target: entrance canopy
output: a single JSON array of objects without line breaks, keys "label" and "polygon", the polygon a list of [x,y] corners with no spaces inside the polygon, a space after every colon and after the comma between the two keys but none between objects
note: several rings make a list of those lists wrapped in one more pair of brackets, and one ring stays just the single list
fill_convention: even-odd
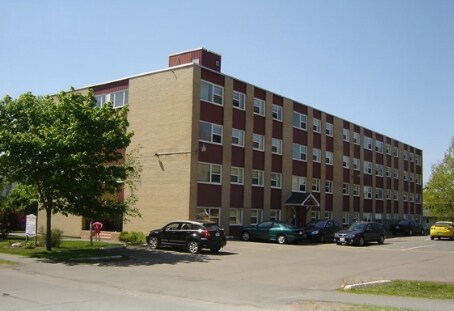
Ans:
[{"label": "entrance canopy", "polygon": [[306,193],[292,192],[291,196],[285,201],[284,205],[287,206],[303,206],[307,207],[316,206],[320,206],[320,205],[316,198],[310,193]]}]

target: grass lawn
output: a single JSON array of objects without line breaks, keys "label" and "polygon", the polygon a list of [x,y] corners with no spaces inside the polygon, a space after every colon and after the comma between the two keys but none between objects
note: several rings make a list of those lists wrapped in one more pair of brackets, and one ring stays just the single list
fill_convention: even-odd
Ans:
[{"label": "grass lawn", "polygon": [[354,288],[347,291],[349,292],[363,294],[384,295],[399,296],[434,299],[443,299],[454,300],[454,284],[437,282],[415,281],[396,280],[391,282],[374,286],[359,288]]},{"label": "grass lawn", "polygon": [[85,258],[96,257],[107,257],[111,254],[106,250],[101,248],[106,247],[113,246],[121,244],[115,244],[103,242],[93,242],[93,247],[91,246],[89,241],[75,240],[63,240],[59,248],[52,248],[52,251],[48,252],[44,246],[39,246],[34,248],[12,247],[12,244],[20,242],[24,242],[24,238],[12,237],[7,237],[9,238],[0,240],[0,253],[4,253],[44,259],[61,262],[68,262],[76,260],[80,262]]}]

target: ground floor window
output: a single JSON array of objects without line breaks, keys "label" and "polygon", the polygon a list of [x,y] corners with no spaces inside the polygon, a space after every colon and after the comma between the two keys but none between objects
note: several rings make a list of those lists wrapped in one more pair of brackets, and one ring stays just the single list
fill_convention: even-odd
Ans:
[{"label": "ground floor window", "polygon": [[281,220],[281,210],[270,210],[270,221],[277,221]]},{"label": "ground floor window", "polygon": [[242,225],[243,221],[243,209],[241,208],[230,208],[229,213],[229,224],[232,225]]},{"label": "ground floor window", "polygon": [[320,219],[320,211],[311,211],[311,220],[314,219]]},{"label": "ground floor window", "polygon": [[[103,224],[102,229],[104,231],[115,231],[119,232],[123,231],[123,222],[121,216],[114,216],[110,218],[96,219],[94,219],[93,222],[97,221],[102,223]],[[82,230],[90,230],[90,219],[84,218],[83,219],[83,226]]]},{"label": "ground floor window", "polygon": [[256,224],[262,221],[263,221],[263,210],[261,209],[252,209],[251,212],[251,224]]},{"label": "ground floor window", "polygon": [[200,208],[201,207],[197,208],[197,214],[196,219],[198,220],[211,221],[217,223],[218,225],[220,224],[219,219],[220,221],[220,208],[214,208],[206,207]]}]

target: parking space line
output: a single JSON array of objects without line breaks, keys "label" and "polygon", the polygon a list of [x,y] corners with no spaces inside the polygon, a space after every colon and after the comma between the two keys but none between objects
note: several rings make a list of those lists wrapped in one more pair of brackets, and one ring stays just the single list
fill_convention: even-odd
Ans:
[{"label": "parking space line", "polygon": [[401,251],[405,251],[417,249],[429,247],[433,247],[433,245],[426,245],[422,246],[418,246],[409,248],[401,249]]}]

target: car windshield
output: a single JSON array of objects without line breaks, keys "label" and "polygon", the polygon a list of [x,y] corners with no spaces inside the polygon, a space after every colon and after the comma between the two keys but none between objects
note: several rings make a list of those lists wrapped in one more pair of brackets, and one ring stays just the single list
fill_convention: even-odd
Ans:
[{"label": "car windshield", "polygon": [[221,230],[219,226],[217,224],[211,223],[206,223],[202,225],[208,230],[211,231],[217,231]]},{"label": "car windshield", "polygon": [[350,226],[349,230],[352,231],[363,230],[365,228],[366,224],[362,223],[354,223]]},{"label": "car windshield", "polygon": [[448,222],[436,222],[435,225],[441,227],[447,227],[452,226],[452,223]]},{"label": "car windshield", "polygon": [[401,222],[400,220],[398,224],[401,225],[405,225],[410,224],[410,221],[408,220],[401,220]]},{"label": "car windshield", "polygon": [[308,227],[323,228],[325,227],[325,221],[323,220],[314,220],[310,221],[306,226]]}]

